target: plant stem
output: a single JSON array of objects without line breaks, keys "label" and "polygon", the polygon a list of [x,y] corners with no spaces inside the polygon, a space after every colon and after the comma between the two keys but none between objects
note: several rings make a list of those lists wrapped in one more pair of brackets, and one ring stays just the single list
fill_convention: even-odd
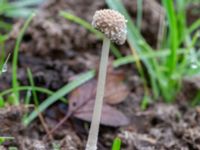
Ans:
[{"label": "plant stem", "polygon": [[110,40],[105,37],[103,41],[102,54],[101,53],[100,67],[98,75],[97,91],[96,96],[95,103],[94,107],[92,120],[90,129],[89,133],[88,142],[87,140],[86,150],[96,150],[97,148],[97,141],[99,130],[100,121],[101,117],[101,114],[103,102],[104,93],[105,85],[106,76],[108,60],[109,54]]}]

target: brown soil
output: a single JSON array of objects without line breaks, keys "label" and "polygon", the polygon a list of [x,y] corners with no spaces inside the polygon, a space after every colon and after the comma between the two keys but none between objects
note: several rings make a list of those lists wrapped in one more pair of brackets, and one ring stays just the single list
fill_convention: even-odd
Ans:
[{"label": "brown soil", "polygon": [[[18,79],[21,85],[28,85],[27,68],[31,69],[33,76],[36,85],[55,91],[68,83],[72,77],[88,70],[96,68],[100,52],[101,42],[97,40],[95,36],[82,27],[72,22],[67,21],[58,15],[59,10],[64,10],[72,13],[90,22],[93,14],[96,10],[107,7],[103,1],[95,0],[48,0],[40,7],[37,15],[34,19],[24,37],[21,46],[19,56],[18,75]],[[100,130],[98,146],[100,150],[106,150],[110,149],[114,138],[117,136],[122,139],[122,150],[132,150],[136,149],[141,150],[155,150],[182,149],[187,150],[194,149],[200,149],[200,107],[192,108],[188,105],[187,100],[191,98],[194,94],[188,96],[187,92],[196,90],[198,86],[191,86],[187,82],[193,83],[187,80],[183,92],[178,95],[176,104],[164,104],[160,102],[153,103],[144,111],[141,110],[140,105],[141,100],[144,94],[142,83],[134,66],[129,64],[127,67],[123,67],[116,69],[125,72],[125,83],[128,88],[129,93],[126,99],[122,103],[112,106],[116,109],[121,111],[130,121],[128,125],[121,127],[114,127],[102,125]],[[82,150],[85,146],[89,129],[89,123],[78,119],[72,116],[53,135],[53,140],[46,139],[46,132],[38,118],[27,129],[21,125],[21,117],[29,110],[24,106],[14,107],[8,106],[0,111],[0,136],[12,136],[16,139],[5,142],[0,149],[6,149],[10,146],[18,147],[21,150],[48,150],[53,149],[53,143],[61,146],[61,150]],[[155,48],[156,45],[160,15],[163,15],[163,10],[159,3],[154,1],[144,0],[144,18],[142,24],[142,33],[150,44]],[[46,123],[51,130],[63,118],[69,109],[67,105],[62,103],[56,103],[43,114]],[[12,52],[19,30],[24,21],[17,21],[11,33],[6,47],[7,53]],[[0,77],[0,91],[7,89],[11,86],[11,66],[9,63],[8,71]],[[129,0],[124,0],[125,5],[133,18],[134,19],[136,15],[136,3]],[[120,48],[123,54],[131,53],[127,45]],[[46,95],[37,93],[42,102]]]}]

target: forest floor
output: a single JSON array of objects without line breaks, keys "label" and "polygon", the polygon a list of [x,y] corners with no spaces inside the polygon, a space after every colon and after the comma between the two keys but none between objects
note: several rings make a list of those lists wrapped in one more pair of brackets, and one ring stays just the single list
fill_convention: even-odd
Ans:
[{"label": "forest floor", "polygon": [[[136,68],[133,64],[129,64],[116,68],[109,67],[107,83],[107,97],[104,106],[108,110],[102,113],[105,117],[100,129],[98,146],[100,150],[106,150],[111,149],[112,143],[115,137],[120,137],[122,140],[122,150],[131,150],[135,149],[142,150],[181,149],[183,150],[200,149],[200,107],[191,107],[189,104],[197,91],[199,83],[195,83],[190,80],[184,81],[184,87],[178,95],[174,104],[167,104],[161,101],[152,101],[146,110],[142,110],[140,105],[144,94],[143,84],[140,78]],[[24,36],[20,49],[18,64],[18,78],[20,85],[29,85],[27,74],[27,68],[31,69],[35,83],[35,85],[56,91],[73,79],[78,75],[91,69],[97,69],[100,54],[101,42],[91,33],[81,26],[66,20],[57,14],[61,10],[68,11],[90,22],[95,11],[107,7],[103,1],[95,0],[48,0],[40,7],[37,15],[32,22]],[[77,111],[57,130],[53,134],[53,140],[45,139],[46,133],[39,119],[34,120],[28,127],[24,127],[20,122],[25,112],[30,111],[22,105],[20,106],[9,106],[0,110],[0,135],[12,136],[15,139],[6,142],[0,146],[1,150],[7,149],[10,145],[17,147],[21,150],[46,150],[53,149],[52,144],[59,145],[61,150],[82,150],[85,146],[89,129],[89,122],[82,120],[88,120],[87,116]],[[144,7],[144,16],[142,24],[142,33],[149,44],[156,48],[157,32],[159,24],[159,16],[162,8],[158,2],[154,1],[149,8],[147,3]],[[68,105],[61,102],[57,102],[42,114],[49,129],[52,129],[70,110]],[[70,101],[77,102],[83,100],[94,99],[96,83],[96,77],[71,92],[67,97]],[[6,53],[12,52],[18,33],[24,21],[18,20],[15,24],[6,45]],[[8,64],[8,70],[0,78],[0,90],[8,89],[11,85],[11,64]],[[123,0],[129,12],[134,19],[136,15],[136,4],[130,0]],[[119,47],[123,55],[130,54],[130,50],[127,43],[126,45]],[[41,103],[46,97],[46,95],[37,93]],[[114,59],[114,57],[111,53],[110,58],[110,65]],[[78,98],[77,93],[82,95]],[[83,108],[88,110],[89,107]],[[22,93],[22,96],[26,93]]]}]

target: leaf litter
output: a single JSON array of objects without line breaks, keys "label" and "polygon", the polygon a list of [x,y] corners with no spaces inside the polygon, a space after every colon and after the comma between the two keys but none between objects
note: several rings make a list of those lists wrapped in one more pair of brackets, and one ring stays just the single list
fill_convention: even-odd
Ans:
[{"label": "leaf litter", "polygon": [[[94,57],[99,53],[95,50],[100,48],[94,35],[88,33],[85,29],[56,15],[61,10],[65,10],[89,21],[91,14],[98,9],[106,7],[104,1],[84,0],[47,0],[45,5],[41,7],[40,15],[36,17],[33,23],[30,27],[24,38],[20,49],[19,66],[19,82],[27,85],[25,70],[28,65],[32,69],[36,84],[53,90],[57,90],[69,81],[69,77],[90,69],[84,62],[78,63],[79,58],[86,60],[83,56],[87,53]],[[128,98],[119,105],[114,105],[119,103],[115,100],[113,104],[105,98],[106,103],[117,111],[122,110],[128,117],[136,116],[127,127],[119,128],[112,128],[101,126],[100,142],[98,144],[99,149],[105,150],[109,149],[115,136],[119,135],[122,139],[122,150],[143,149],[200,149],[199,145],[200,133],[199,135],[200,111],[187,106],[183,107],[180,105],[188,99],[186,95],[191,95],[191,88],[182,93],[181,97],[178,97],[177,107],[170,107],[173,105],[165,105],[153,104],[144,112],[140,110],[139,103],[143,94],[143,90],[137,81],[132,82],[128,82],[131,93]],[[40,141],[40,145],[49,144],[41,140],[45,133],[37,120],[22,132],[18,126],[18,122],[11,119],[7,120],[13,124],[8,124],[11,130],[14,124],[15,139],[17,136],[19,141],[5,145],[5,147],[14,145],[20,149],[30,149]],[[147,39],[149,43],[156,44],[155,40],[157,36],[155,32],[158,28],[159,19],[156,14],[160,14],[160,8],[162,8],[157,1],[151,1],[146,0],[144,3],[144,16],[142,26],[142,32]],[[84,149],[84,142],[86,138],[87,132],[83,125],[73,121],[72,126],[70,123],[71,119],[65,123],[69,126],[64,126],[61,132],[64,136],[60,136],[56,140],[63,138],[63,143],[61,149],[73,147],[69,149]],[[10,68],[10,64],[8,64],[8,71],[1,78],[0,91],[9,88],[11,75]],[[133,2],[129,0],[124,0],[126,6],[132,17],[136,16],[137,10],[137,5]],[[129,81],[135,74],[134,69],[132,65],[125,69]],[[15,37],[6,44],[6,49],[7,53],[13,49]],[[84,133],[71,128],[73,125],[83,129]],[[17,35],[19,29],[23,22],[19,22],[16,33],[10,35]],[[152,3],[157,3],[156,7],[149,7]],[[52,145],[47,145],[45,149],[51,149]],[[116,88],[119,86],[112,82],[113,86]],[[44,99],[44,95],[39,95],[40,99]],[[19,145],[24,142],[24,148]],[[166,111],[167,109],[174,110],[173,111]],[[49,119],[48,115],[44,119]],[[112,97],[118,96],[111,94]],[[7,119],[4,118],[1,123]],[[90,9],[87,8],[89,3]],[[18,136],[22,136],[21,140]],[[4,127],[0,126],[1,130]],[[28,139],[28,142],[23,141]],[[9,131],[7,134],[11,135]],[[89,59],[88,61],[94,62]],[[131,74],[128,73],[132,70]]]}]

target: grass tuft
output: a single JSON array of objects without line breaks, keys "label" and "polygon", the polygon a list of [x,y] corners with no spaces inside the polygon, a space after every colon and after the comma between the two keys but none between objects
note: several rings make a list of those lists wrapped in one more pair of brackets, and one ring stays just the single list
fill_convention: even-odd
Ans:
[{"label": "grass tuft", "polygon": [[19,101],[20,97],[19,99],[19,94],[18,90],[17,90],[19,86],[17,78],[17,69],[18,55],[21,41],[22,41],[23,36],[29,25],[31,21],[35,15],[35,13],[33,13],[26,21],[20,32],[18,37],[17,38],[17,39],[14,50],[12,64],[12,81],[13,91],[15,102],[14,101],[15,105],[19,105],[20,102]]},{"label": "grass tuft", "polygon": [[[116,60],[114,64],[117,66],[118,64],[123,63],[123,64],[136,61],[137,59],[141,60],[148,72],[148,76],[150,80],[145,82],[150,83],[153,93],[153,98],[157,99],[160,97],[167,102],[171,102],[175,100],[176,94],[180,91],[181,87],[181,82],[184,76],[191,76],[196,75],[200,73],[200,66],[195,64],[195,67],[191,67],[191,62],[192,52],[199,59],[199,55],[195,49],[197,44],[197,38],[194,38],[192,33],[200,27],[200,23],[199,20],[195,22],[189,27],[187,27],[186,22],[186,4],[185,0],[177,0],[176,9],[175,8],[174,1],[161,0],[164,7],[166,16],[166,22],[169,24],[166,26],[168,33],[162,38],[164,39],[161,48],[158,50],[153,49],[144,39],[139,31],[137,26],[133,22],[127,11],[120,0],[106,0],[109,7],[116,10],[120,12],[125,16],[128,21],[127,25],[128,27],[128,42],[133,54],[132,59],[130,55]],[[142,79],[147,80],[147,78],[143,75],[141,67],[137,67],[142,78]],[[146,98],[144,98],[142,105],[146,104]],[[194,63],[198,64],[198,60]],[[148,96],[146,93],[144,97]],[[156,57],[149,57],[154,56]]]}]

